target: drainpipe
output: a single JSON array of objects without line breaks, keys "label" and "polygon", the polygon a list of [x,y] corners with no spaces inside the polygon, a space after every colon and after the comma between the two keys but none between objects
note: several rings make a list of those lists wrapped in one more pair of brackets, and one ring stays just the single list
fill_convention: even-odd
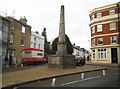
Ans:
[{"label": "drainpipe", "polygon": [[[120,24],[120,10],[119,12],[120,6],[120,0],[117,4],[118,17],[118,29],[119,34],[118,37],[119,35],[118,39],[120,45],[120,26],[119,28]],[[117,59],[120,57],[119,55]],[[119,64],[119,61],[118,62]]]},{"label": "drainpipe", "polygon": [[119,12],[120,6],[120,2],[118,2],[117,5],[118,17],[118,27],[119,35],[119,39],[117,40],[120,40],[120,26],[119,28],[120,24],[120,10]]}]

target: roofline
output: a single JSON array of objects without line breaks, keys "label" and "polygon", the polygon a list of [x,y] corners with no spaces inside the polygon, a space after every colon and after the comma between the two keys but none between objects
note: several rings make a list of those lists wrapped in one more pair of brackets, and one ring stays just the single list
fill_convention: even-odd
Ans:
[{"label": "roofline", "polygon": [[10,21],[6,18],[0,15],[0,17],[4,20],[5,20],[10,23]]},{"label": "roofline", "polygon": [[9,16],[5,17],[5,18],[9,20],[10,19],[12,19],[17,22],[25,26],[27,26],[31,28],[31,26],[26,24],[24,24],[18,20],[12,17]]},{"label": "roofline", "polygon": [[90,16],[93,12],[103,10],[114,7],[117,7],[117,4],[120,4],[120,2],[116,2],[118,3],[115,3],[103,6],[95,8],[89,12],[89,14]]}]

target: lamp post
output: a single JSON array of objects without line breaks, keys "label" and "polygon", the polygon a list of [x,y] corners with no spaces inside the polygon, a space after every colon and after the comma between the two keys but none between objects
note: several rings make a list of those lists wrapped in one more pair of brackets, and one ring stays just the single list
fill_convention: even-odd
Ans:
[{"label": "lamp post", "polygon": [[90,49],[90,40],[88,40],[89,46],[89,51]]}]

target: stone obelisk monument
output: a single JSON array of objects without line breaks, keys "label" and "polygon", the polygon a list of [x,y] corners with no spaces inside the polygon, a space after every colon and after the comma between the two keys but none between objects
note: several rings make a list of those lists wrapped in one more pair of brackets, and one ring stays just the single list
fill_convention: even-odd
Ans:
[{"label": "stone obelisk monument", "polygon": [[51,68],[75,68],[76,66],[76,62],[75,64],[76,61],[74,57],[75,56],[70,55],[72,56],[68,55],[67,50],[66,40],[65,31],[65,24],[64,11],[64,7],[62,4],[60,14],[60,21],[59,30],[59,34],[57,46],[57,50],[56,54],[49,57],[48,60],[48,67]]},{"label": "stone obelisk monument", "polygon": [[66,41],[65,32],[65,25],[64,12],[64,6],[62,4],[61,8],[60,17],[59,32],[59,36],[58,39],[57,50],[56,54],[59,55],[67,55]]}]

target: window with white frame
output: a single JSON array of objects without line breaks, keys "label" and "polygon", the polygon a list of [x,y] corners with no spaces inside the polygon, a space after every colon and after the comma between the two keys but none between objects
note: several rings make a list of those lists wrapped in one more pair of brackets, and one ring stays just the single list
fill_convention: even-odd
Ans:
[{"label": "window with white frame", "polygon": [[92,29],[92,33],[95,33],[95,26],[93,26]]},{"label": "window with white frame", "polygon": [[110,25],[110,30],[116,30],[116,23],[115,22],[111,22]]},{"label": "window with white frame", "polygon": [[102,25],[97,25],[97,32],[101,32],[102,30]]},{"label": "window with white frame", "polygon": [[36,48],[36,43],[34,43],[34,48]]},{"label": "window with white frame", "polygon": [[95,17],[95,15],[92,15],[91,19],[94,19]]},{"label": "window with white frame", "polygon": [[15,23],[11,23],[10,25],[11,29],[15,29]]},{"label": "window with white frame", "polygon": [[100,12],[96,14],[97,19],[98,18],[102,16],[102,13]]},{"label": "window with white frame", "polygon": [[117,37],[115,36],[111,36],[110,38],[110,42],[111,44],[115,44],[117,41]]},{"label": "window with white frame", "polygon": [[98,45],[104,44],[103,43],[103,38],[98,38]]},{"label": "window with white frame", "polygon": [[37,37],[34,37],[34,41],[36,41]]},{"label": "window with white frame", "polygon": [[21,40],[21,46],[25,46],[25,37],[22,37]]},{"label": "window with white frame", "polygon": [[26,27],[22,26],[22,33],[25,33],[25,28]]},{"label": "window with white frame", "polygon": [[10,44],[13,44],[14,38],[14,36],[11,32],[10,37]]},{"label": "window with white frame", "polygon": [[95,46],[95,39],[92,39],[92,46]]},{"label": "window with white frame", "polygon": [[109,10],[109,15],[114,15],[115,14],[115,10],[113,9],[114,10]]},{"label": "window with white frame", "polygon": [[38,44],[38,49],[40,49],[40,44]]},{"label": "window with white frame", "polygon": [[105,59],[106,57],[106,49],[98,49],[98,59]]},{"label": "window with white frame", "polygon": [[95,58],[95,51],[94,49],[92,53],[94,55],[92,56],[94,60]]}]

